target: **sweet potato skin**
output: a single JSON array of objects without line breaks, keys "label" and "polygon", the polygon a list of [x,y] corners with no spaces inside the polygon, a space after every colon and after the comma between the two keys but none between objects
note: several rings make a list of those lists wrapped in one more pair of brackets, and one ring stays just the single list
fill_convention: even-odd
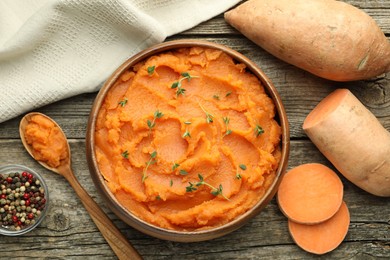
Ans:
[{"label": "sweet potato skin", "polygon": [[285,61],[320,77],[336,81],[351,81],[371,78],[390,71],[390,43],[376,23],[371,17],[361,10],[347,3],[331,0],[293,0],[250,0],[225,13],[225,20],[248,38],[275,56]]},{"label": "sweet potato skin", "polygon": [[390,133],[385,129],[374,115],[347,89],[337,89],[319,103],[309,114],[303,123],[303,128],[309,138],[325,156],[346,178],[359,187],[373,195],[385,197],[390,197]]}]

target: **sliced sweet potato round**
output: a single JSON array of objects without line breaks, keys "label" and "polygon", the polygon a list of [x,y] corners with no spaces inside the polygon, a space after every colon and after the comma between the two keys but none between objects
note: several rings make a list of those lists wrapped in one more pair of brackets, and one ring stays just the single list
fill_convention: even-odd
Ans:
[{"label": "sliced sweet potato round", "polygon": [[309,225],[301,224],[294,222],[290,220],[288,222],[289,231],[292,237],[296,244],[304,250],[311,253],[318,254],[324,254],[329,252],[333,250],[339,246],[344,239],[349,229],[350,217],[347,205],[343,202],[339,210],[333,217],[326,221],[315,225]]},{"label": "sliced sweet potato round", "polygon": [[343,198],[343,185],[337,174],[329,168],[319,163],[309,163],[298,166],[286,173],[282,180],[278,190],[277,198],[279,206],[284,215],[294,222],[305,224],[315,224],[320,223],[329,219],[337,212],[341,205]]}]

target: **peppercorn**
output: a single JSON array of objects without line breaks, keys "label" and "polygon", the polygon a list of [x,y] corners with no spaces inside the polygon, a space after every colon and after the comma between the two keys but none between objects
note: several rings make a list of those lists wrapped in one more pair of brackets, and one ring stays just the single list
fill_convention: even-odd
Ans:
[{"label": "peppercorn", "polygon": [[34,175],[24,170],[22,173],[15,172],[7,174],[0,174],[0,228],[5,228],[9,230],[20,230],[34,224],[39,217],[46,204],[45,191],[40,182]]}]

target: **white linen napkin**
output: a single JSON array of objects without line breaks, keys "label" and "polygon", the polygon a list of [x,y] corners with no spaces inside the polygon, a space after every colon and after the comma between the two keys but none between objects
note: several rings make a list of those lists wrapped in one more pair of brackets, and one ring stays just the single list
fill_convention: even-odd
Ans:
[{"label": "white linen napkin", "polygon": [[69,97],[83,93],[97,91],[103,81],[125,60],[146,47],[164,41],[166,37],[188,29],[221,13],[241,1],[239,0],[92,0],[0,0],[0,123],[26,112],[50,103]]}]

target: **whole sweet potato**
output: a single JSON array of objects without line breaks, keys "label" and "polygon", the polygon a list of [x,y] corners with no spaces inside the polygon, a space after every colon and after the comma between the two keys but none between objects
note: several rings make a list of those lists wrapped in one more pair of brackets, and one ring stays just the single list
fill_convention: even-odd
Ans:
[{"label": "whole sweet potato", "polygon": [[248,38],[275,56],[287,62],[324,78],[337,81],[348,81],[372,78],[386,72],[390,71],[390,43],[376,23],[371,17],[361,10],[347,3],[331,0],[250,0],[225,13],[225,20]]}]

